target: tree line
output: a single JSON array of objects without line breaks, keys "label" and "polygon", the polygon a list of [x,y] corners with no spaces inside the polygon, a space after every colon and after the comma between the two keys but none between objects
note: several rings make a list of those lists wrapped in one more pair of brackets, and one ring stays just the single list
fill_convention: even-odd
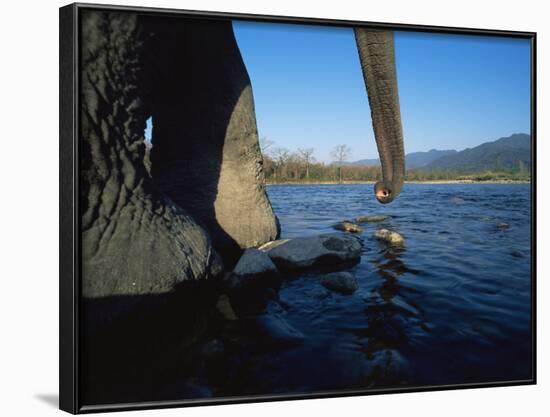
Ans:
[{"label": "tree line", "polygon": [[[327,182],[331,183],[354,182],[374,182],[382,179],[380,166],[367,166],[351,165],[346,163],[351,156],[352,152],[351,148],[344,144],[336,145],[331,153],[334,162],[328,164],[317,160],[314,155],[315,148],[299,148],[293,152],[283,147],[275,146],[274,142],[266,138],[261,138],[260,145],[263,156],[264,174],[267,183],[288,183]],[[453,181],[457,180],[474,181],[501,181],[511,180],[528,181],[531,177],[521,162],[515,169],[475,172],[463,172],[456,170],[438,170],[410,169],[406,171],[406,181]]]}]

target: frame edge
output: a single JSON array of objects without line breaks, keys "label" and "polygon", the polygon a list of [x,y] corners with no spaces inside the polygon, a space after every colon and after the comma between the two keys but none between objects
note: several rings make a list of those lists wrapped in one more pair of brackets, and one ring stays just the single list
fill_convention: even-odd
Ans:
[{"label": "frame edge", "polygon": [[77,81],[77,10],[75,3],[59,8],[59,127],[60,131],[59,144],[59,188],[60,192],[59,209],[59,368],[59,409],[75,415],[78,411],[77,362],[77,317],[76,310],[77,294],[76,267],[75,259],[76,251],[76,202],[75,198],[76,184],[76,137]]},{"label": "frame edge", "polygon": [[537,330],[537,215],[537,138],[537,40],[537,33],[533,32],[531,39],[531,106],[531,284],[531,305],[532,309],[531,314],[532,342],[532,374],[533,384],[537,385],[537,365],[538,361]]},{"label": "frame edge", "polygon": [[[452,27],[329,19],[321,18],[268,15],[224,12],[82,3],[73,3],[59,8],[59,95],[60,162],[59,184],[60,188],[59,215],[59,362],[59,409],[72,414],[231,404],[274,401],[360,396],[476,388],[533,385],[537,383],[536,361],[537,357],[536,322],[536,122],[536,54],[537,32]],[[280,395],[251,397],[220,398],[213,401],[188,401],[184,400],[114,404],[84,405],[79,402],[78,385],[78,327],[79,271],[78,254],[79,248],[78,193],[78,81],[78,21],[79,9],[119,11],[229,19],[332,26],[366,25],[377,28],[422,32],[513,37],[530,39],[532,47],[531,71],[532,75],[531,93],[532,109],[531,119],[532,161],[533,177],[531,182],[532,192],[532,270],[533,374],[531,379],[519,381],[504,381],[499,383],[475,384],[397,389],[387,389],[364,391],[319,392],[312,395]]]}]

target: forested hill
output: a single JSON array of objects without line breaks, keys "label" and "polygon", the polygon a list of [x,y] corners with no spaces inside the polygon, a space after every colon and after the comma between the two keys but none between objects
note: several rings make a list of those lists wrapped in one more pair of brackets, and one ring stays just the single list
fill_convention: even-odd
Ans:
[{"label": "forested hill", "polygon": [[[436,150],[406,154],[406,181],[458,180],[473,181],[529,181],[531,176],[531,149],[530,136],[526,134],[514,134],[509,137],[503,138],[460,151],[448,151]],[[341,162],[328,164],[314,160],[315,148],[301,149],[293,152],[285,148],[273,147],[263,153],[263,163],[265,178],[268,183],[311,182],[380,181],[381,171],[378,160],[365,160],[353,162],[345,162],[353,151],[345,145],[338,145],[335,149],[343,149]]]},{"label": "forested hill", "polygon": [[407,154],[405,158],[406,168],[419,168],[423,167],[436,160],[444,156],[453,155],[458,152],[455,150],[437,150],[433,149],[427,152],[415,152]]},{"label": "forested hill", "polygon": [[[519,133],[491,142],[487,142],[472,148],[468,148],[462,151],[450,150],[439,150],[433,149],[427,152],[414,152],[405,155],[406,169],[419,169],[467,172],[469,173],[478,172],[521,169],[531,164],[530,134]],[[378,166],[380,163],[378,159],[363,159],[356,161],[342,164],[349,166]]]},{"label": "forested hill", "polygon": [[505,137],[492,142],[487,142],[475,147],[466,149],[462,151],[449,155],[443,156],[425,165],[422,169],[431,170],[436,170],[464,172],[471,172],[519,170],[528,169],[531,161],[531,144],[530,135],[521,133]]},{"label": "forested hill", "polygon": [[[426,152],[415,152],[406,154],[405,158],[406,168],[420,168],[425,166],[431,162],[443,156],[455,154],[458,151],[454,150],[439,150],[433,149]],[[356,161],[347,163],[344,165],[359,166],[376,166],[380,165],[379,159],[363,159]]]}]

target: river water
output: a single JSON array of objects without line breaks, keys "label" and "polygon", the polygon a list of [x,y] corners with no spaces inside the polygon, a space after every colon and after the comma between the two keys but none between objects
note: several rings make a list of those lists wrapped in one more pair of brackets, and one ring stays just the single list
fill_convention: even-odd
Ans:
[{"label": "river water", "polygon": [[[317,275],[302,275],[285,281],[278,295],[285,320],[305,335],[305,340],[299,346],[281,351],[257,352],[244,362],[248,376],[238,388],[243,393],[298,393],[344,389],[402,387],[521,380],[531,378],[531,299],[530,186],[526,184],[407,184],[398,199],[390,205],[381,205],[373,198],[372,185],[268,185],[268,194],[281,224],[283,239],[334,231],[331,226],[337,221],[363,215],[382,214],[392,216],[383,222],[366,224],[360,236],[363,242],[362,261],[349,269],[359,280],[359,289],[352,295],[340,295],[323,288]],[[391,248],[373,238],[374,230],[382,227],[397,231],[405,237],[405,246]]]},{"label": "river water", "polygon": [[[320,283],[323,273],[319,271],[284,277],[281,288],[269,293],[265,305],[256,295],[243,299],[246,306],[260,306],[262,312],[231,317],[199,298],[173,301],[159,319],[150,318],[148,327],[139,319],[131,326],[108,332],[103,338],[91,337],[84,386],[86,404],[283,394],[302,394],[334,391],[436,386],[451,384],[486,383],[526,380],[532,377],[530,187],[526,184],[452,184],[446,185],[406,184],[400,197],[388,206],[375,202],[371,185],[270,185],[267,191],[282,228],[282,239],[334,232],[332,227],[335,222],[364,215],[388,215],[386,221],[363,224],[361,261],[348,269],[358,280],[359,288],[351,295],[342,295],[324,288]],[[377,228],[387,228],[403,235],[405,242],[402,246],[389,246],[372,237]],[[282,335],[297,336],[297,343],[278,344]]]}]

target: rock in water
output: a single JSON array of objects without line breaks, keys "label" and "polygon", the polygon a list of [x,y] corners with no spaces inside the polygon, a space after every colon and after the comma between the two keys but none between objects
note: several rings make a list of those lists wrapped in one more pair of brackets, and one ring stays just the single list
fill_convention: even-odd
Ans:
[{"label": "rock in water", "polygon": [[302,343],[305,338],[305,335],[291,325],[283,318],[277,315],[260,315],[254,321],[254,327],[260,339],[265,345],[277,349],[291,347]]},{"label": "rock in water", "polygon": [[212,360],[220,357],[224,355],[225,351],[224,345],[222,340],[218,338],[213,339],[207,343],[200,349],[200,353],[201,357],[207,360]]},{"label": "rock in water", "polygon": [[277,268],[267,253],[256,249],[247,249],[239,260],[228,281],[228,294],[230,299],[231,305],[238,317],[255,316],[264,312],[268,302],[277,296],[274,289],[279,289],[281,282],[281,277]]},{"label": "rock in water", "polygon": [[267,253],[256,249],[247,249],[239,260],[233,271],[230,281],[231,288],[266,287],[272,287],[277,286],[280,280],[280,275],[277,268]]},{"label": "rock in water", "polygon": [[357,280],[354,275],[348,272],[335,272],[323,276],[321,280],[321,284],[326,288],[333,291],[346,295],[352,294],[357,290],[358,286]]},{"label": "rock in water", "polygon": [[244,288],[234,289],[229,291],[229,299],[234,311],[239,318],[257,316],[266,313],[269,303],[274,301],[277,297],[277,293],[275,289],[271,288],[253,287],[246,287]]},{"label": "rock in water", "polygon": [[235,313],[230,303],[229,297],[225,294],[224,294],[219,297],[219,298],[216,304],[216,307],[220,314],[227,320],[233,321],[238,320],[238,318]]},{"label": "rock in water", "polygon": [[361,227],[351,222],[347,221],[343,221],[334,225],[333,228],[337,230],[354,233],[360,233],[364,230]]},{"label": "rock in water", "polygon": [[460,197],[455,197],[457,196],[453,197],[450,200],[453,204],[460,205],[465,203],[465,200]]},{"label": "rock in water", "polygon": [[378,229],[374,234],[374,235],[377,239],[385,241],[391,244],[400,244],[404,243],[404,238],[399,233],[385,229]]},{"label": "rock in water", "polygon": [[362,224],[360,223],[376,222],[380,222],[385,220],[389,218],[389,216],[383,215],[367,215],[363,216],[360,216],[356,218],[356,222]]},{"label": "rock in water", "polygon": [[361,244],[358,238],[352,236],[339,233],[332,233],[317,236],[291,239],[268,250],[268,254],[278,268],[289,271],[320,267],[339,268],[348,266],[358,261],[361,256]]},{"label": "rock in water", "polygon": [[496,226],[497,228],[501,230],[505,230],[510,228],[510,225],[506,223],[498,223]]}]

